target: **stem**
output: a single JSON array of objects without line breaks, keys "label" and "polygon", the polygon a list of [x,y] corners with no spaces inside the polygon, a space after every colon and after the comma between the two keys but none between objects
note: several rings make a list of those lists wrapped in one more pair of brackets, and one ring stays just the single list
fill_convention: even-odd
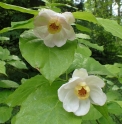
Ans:
[{"label": "stem", "polygon": [[96,120],[97,124],[100,124],[98,120]]}]

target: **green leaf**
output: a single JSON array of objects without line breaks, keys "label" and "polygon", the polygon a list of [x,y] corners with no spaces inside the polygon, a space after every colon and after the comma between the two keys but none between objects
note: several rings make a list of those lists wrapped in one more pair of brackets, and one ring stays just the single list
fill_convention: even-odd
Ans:
[{"label": "green leaf", "polygon": [[109,72],[113,74],[114,76],[118,75],[116,74],[120,72],[120,70],[117,66],[108,64],[105,65],[105,66]]},{"label": "green leaf", "polygon": [[122,32],[121,34],[122,30],[122,26],[120,26],[117,22],[117,21],[107,19],[97,18],[97,20],[101,26],[103,26],[105,30],[111,33],[112,33],[112,35],[116,36],[122,39]]},{"label": "green leaf", "polygon": [[104,117],[108,120],[109,120],[109,117],[107,105],[106,104],[102,106],[100,106],[94,105],[94,106],[103,116]]},{"label": "green leaf", "polygon": [[12,108],[6,107],[0,107],[0,123],[4,123],[9,120],[11,116]]},{"label": "green leaf", "polygon": [[97,20],[93,14],[89,12],[73,12],[74,17],[77,19],[85,20],[90,22],[97,23],[98,23]]},{"label": "green leaf", "polygon": [[14,5],[4,3],[0,2],[0,6],[5,9],[11,9],[17,11],[24,12],[22,13],[34,14],[34,15],[38,14],[38,11],[29,9],[22,7]]},{"label": "green leaf", "polygon": [[48,83],[48,81],[42,76],[38,75],[34,77],[27,80],[21,85],[17,88],[19,89],[16,89],[14,93],[10,95],[6,101],[6,102],[9,106],[13,106],[12,107],[17,105],[21,105],[22,102],[33,92],[44,83]]},{"label": "green leaf", "polygon": [[79,44],[78,45],[76,51],[76,53],[79,53],[84,56],[87,57],[91,56],[91,54],[92,54],[90,49],[87,47],[83,45]]},{"label": "green leaf", "polygon": [[85,115],[82,117],[82,120],[94,120],[98,119],[102,116],[100,112],[92,105],[90,107],[90,111]]},{"label": "green leaf", "polygon": [[0,87],[5,88],[17,88],[19,86],[16,82],[8,80],[0,80]]},{"label": "green leaf", "polygon": [[74,54],[76,47],[76,42],[74,41],[68,41],[64,46],[60,47],[55,47],[51,48],[44,45],[42,40],[39,39],[34,35],[32,30],[28,30],[30,31],[26,31],[20,36],[20,40],[19,44],[22,55],[27,61],[31,66],[39,70],[43,75],[43,76],[51,82],[52,82],[58,77],[66,71],[72,63],[72,62],[74,58]]},{"label": "green leaf", "polygon": [[90,43],[89,41],[82,39],[78,39],[79,42],[89,47],[93,48],[97,50],[101,51],[105,50],[103,48],[103,46],[99,46],[96,44]]},{"label": "green leaf", "polygon": [[0,36],[0,41],[7,41],[11,39],[9,37],[5,37],[1,36],[3,37]]},{"label": "green leaf", "polygon": [[3,49],[0,45],[0,60],[5,60],[9,58],[10,53],[8,49]]},{"label": "green leaf", "polygon": [[90,57],[85,57],[82,53],[82,55],[78,53],[75,54],[75,58],[73,62],[73,63],[68,70],[69,72],[70,70],[70,72],[74,70],[74,69],[83,68],[88,69],[86,70],[90,73],[88,74],[94,74],[105,75],[109,75],[107,74],[111,75],[110,74],[106,68],[97,61],[94,59]]},{"label": "green leaf", "polygon": [[4,61],[0,61],[0,73],[7,75],[6,73],[5,62]]},{"label": "green leaf", "polygon": [[102,117],[101,117],[98,122],[97,124],[99,123],[102,124],[116,124],[112,119],[111,117],[107,118],[109,119],[108,121],[106,118]]},{"label": "green leaf", "polygon": [[8,97],[13,91],[9,90],[4,90],[0,91],[0,103],[4,103],[5,101]]},{"label": "green leaf", "polygon": [[7,62],[7,63],[19,69],[27,69],[27,68],[26,64],[22,61],[11,61]]},{"label": "green leaf", "polygon": [[0,29],[0,33],[2,33],[10,31],[17,29],[32,29],[34,27],[33,22],[33,18],[31,18],[31,19],[23,21],[15,22],[11,22],[11,27],[7,27],[2,29],[1,31]]},{"label": "green leaf", "polygon": [[107,104],[108,108],[108,112],[114,114],[118,115],[122,114],[122,109],[119,104],[118,104],[115,102],[111,102]]},{"label": "green leaf", "polygon": [[90,36],[86,34],[80,33],[75,35],[77,36],[75,37],[85,39],[90,39]]},{"label": "green leaf", "polygon": [[60,86],[63,83],[61,82],[56,82],[51,85],[47,84],[49,83],[43,85],[43,86],[37,89],[36,91],[29,95],[29,96],[22,104],[22,106],[19,113],[16,116],[12,124],[47,124],[81,124],[81,117],[78,117],[76,116],[72,113],[66,112],[63,108],[63,106],[61,102],[59,102],[57,95],[57,91]]},{"label": "green leaf", "polygon": [[90,33],[92,31],[90,29],[85,27],[78,24],[76,24],[76,28],[81,31],[84,32],[86,32]]},{"label": "green leaf", "polygon": [[108,92],[107,95],[107,101],[111,101],[118,100],[120,97],[120,93],[118,91],[114,91],[112,90]]}]

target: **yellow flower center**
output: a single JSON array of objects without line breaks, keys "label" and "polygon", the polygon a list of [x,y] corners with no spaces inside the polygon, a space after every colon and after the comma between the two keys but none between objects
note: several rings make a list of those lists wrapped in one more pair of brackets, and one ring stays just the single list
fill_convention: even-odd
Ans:
[{"label": "yellow flower center", "polygon": [[59,20],[57,19],[51,19],[48,24],[48,29],[49,33],[54,34],[60,32],[60,31],[62,27]]},{"label": "yellow flower center", "polygon": [[79,99],[85,99],[89,97],[89,94],[90,90],[89,86],[87,86],[85,82],[82,82],[78,84],[75,88],[75,93]]}]

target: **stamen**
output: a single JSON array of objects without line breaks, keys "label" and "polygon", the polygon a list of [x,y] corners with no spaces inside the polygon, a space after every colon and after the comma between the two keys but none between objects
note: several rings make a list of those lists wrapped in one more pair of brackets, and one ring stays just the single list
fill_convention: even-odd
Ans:
[{"label": "stamen", "polygon": [[48,25],[48,29],[49,33],[54,34],[60,32],[61,28],[62,28],[59,20],[57,19],[54,19],[50,20],[50,21]]},{"label": "stamen", "polygon": [[75,89],[75,93],[79,99],[85,99],[89,97],[90,88],[87,86],[85,82],[80,82],[82,83],[78,83],[80,84],[76,86]]}]

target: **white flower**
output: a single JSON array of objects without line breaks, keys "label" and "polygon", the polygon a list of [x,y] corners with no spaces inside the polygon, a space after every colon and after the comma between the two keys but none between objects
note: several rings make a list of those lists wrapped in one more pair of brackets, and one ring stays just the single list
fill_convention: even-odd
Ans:
[{"label": "white flower", "polygon": [[66,42],[67,39],[72,41],[73,40],[75,39],[75,34],[73,29],[71,25],[75,20],[72,14],[73,13],[68,12],[62,13],[62,14],[54,12],[54,11],[48,9],[44,9],[40,11],[37,17],[35,17],[34,22],[34,27],[35,25],[34,32],[37,37],[42,39],[43,41],[44,39],[44,44],[49,47],[53,47],[55,46],[59,47],[63,46]]},{"label": "white flower", "polygon": [[73,73],[72,78],[67,83],[62,85],[58,90],[58,96],[60,101],[63,102],[63,107],[66,111],[71,112],[73,112],[75,115],[80,116],[87,114],[90,108],[90,103],[97,105],[101,105],[100,106],[104,105],[106,101],[106,97],[105,93],[103,93],[101,88],[104,87],[104,83],[103,80],[96,76],[90,75],[89,77],[87,71],[85,69],[81,68],[82,69],[76,69]]}]

